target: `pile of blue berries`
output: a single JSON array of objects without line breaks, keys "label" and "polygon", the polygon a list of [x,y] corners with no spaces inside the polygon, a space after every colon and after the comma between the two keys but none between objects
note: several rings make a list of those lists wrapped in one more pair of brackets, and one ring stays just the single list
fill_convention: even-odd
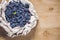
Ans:
[{"label": "pile of blue berries", "polygon": [[7,22],[9,22],[11,27],[13,28],[18,26],[23,27],[26,25],[27,22],[29,25],[30,22],[29,21],[32,15],[29,10],[29,4],[25,3],[27,4],[23,4],[20,0],[20,2],[14,2],[16,1],[12,2],[8,2],[10,3],[6,6],[5,15]]}]

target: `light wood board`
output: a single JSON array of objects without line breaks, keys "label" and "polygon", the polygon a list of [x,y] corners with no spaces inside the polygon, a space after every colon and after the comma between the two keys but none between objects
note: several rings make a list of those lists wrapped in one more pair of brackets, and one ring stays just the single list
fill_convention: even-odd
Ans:
[{"label": "light wood board", "polygon": [[[15,38],[11,38],[5,35],[5,31],[4,33],[3,29],[0,29],[0,40],[60,40],[60,0],[30,0],[34,6],[35,9],[39,18],[38,24],[37,25],[28,35],[24,36],[20,36]],[[0,1],[1,1],[2,0],[0,0]]]}]

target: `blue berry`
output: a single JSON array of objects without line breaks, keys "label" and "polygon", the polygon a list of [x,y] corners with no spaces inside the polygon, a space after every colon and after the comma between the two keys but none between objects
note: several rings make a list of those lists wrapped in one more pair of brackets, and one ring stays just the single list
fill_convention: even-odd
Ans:
[{"label": "blue berry", "polygon": [[27,2],[25,5],[25,8],[29,8],[29,4]]},{"label": "blue berry", "polygon": [[16,25],[14,23],[11,23],[10,25],[13,29]]},{"label": "blue berry", "polygon": [[7,21],[10,22],[10,26],[13,28],[18,26],[23,27],[27,24],[25,23],[31,23],[29,21],[32,15],[29,10],[28,7],[29,9],[29,4],[25,4],[24,6],[23,2],[22,4],[20,0],[20,2],[14,2],[16,1],[12,2],[11,2],[6,6],[5,15]]}]

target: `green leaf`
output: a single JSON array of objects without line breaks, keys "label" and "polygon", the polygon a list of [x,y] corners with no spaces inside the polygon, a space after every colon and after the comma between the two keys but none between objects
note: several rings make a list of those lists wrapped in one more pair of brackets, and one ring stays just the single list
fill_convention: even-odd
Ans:
[{"label": "green leaf", "polygon": [[12,13],[15,15],[16,13],[16,11]]}]

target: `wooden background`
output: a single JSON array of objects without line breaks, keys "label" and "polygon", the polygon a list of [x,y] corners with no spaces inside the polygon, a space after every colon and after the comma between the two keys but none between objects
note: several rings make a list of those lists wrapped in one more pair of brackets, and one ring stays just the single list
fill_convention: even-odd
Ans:
[{"label": "wooden background", "polygon": [[[28,35],[24,36],[20,36],[15,38],[11,38],[5,35],[5,31],[1,28],[0,29],[0,40],[60,40],[60,0],[30,0],[33,4],[38,16],[39,16],[39,20],[37,25]],[[1,0],[0,1],[1,3]]]}]

